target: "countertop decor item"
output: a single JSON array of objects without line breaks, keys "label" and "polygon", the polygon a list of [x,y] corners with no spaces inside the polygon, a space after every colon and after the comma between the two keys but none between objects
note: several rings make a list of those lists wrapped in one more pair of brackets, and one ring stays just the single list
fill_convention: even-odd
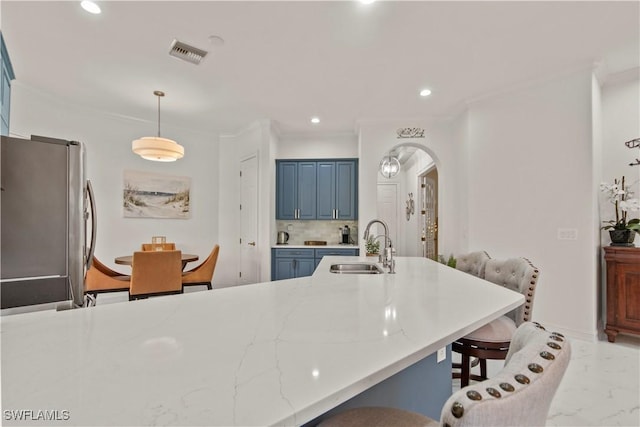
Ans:
[{"label": "countertop decor item", "polygon": [[369,256],[377,255],[379,254],[380,246],[380,242],[372,237],[371,237],[366,241],[365,245],[366,251],[366,255]]},{"label": "countertop decor item", "polygon": [[307,240],[308,241],[304,241],[304,245],[309,246],[326,246],[327,244],[327,242],[325,241]]},{"label": "countertop decor item", "polygon": [[640,218],[628,219],[628,212],[640,211],[640,201],[636,198],[632,198],[633,193],[625,183],[624,175],[620,180],[615,179],[613,184],[601,183],[600,187],[601,191],[606,194],[608,199],[615,207],[615,220],[603,221],[604,225],[601,228],[609,231],[613,246],[633,246],[633,242],[636,232],[640,232]]},{"label": "countertop decor item", "polygon": [[132,151],[147,160],[166,162],[176,161],[184,156],[184,147],[172,140],[160,137],[160,98],[166,95],[161,90],[152,92],[158,97],[158,133],[157,137],[143,137],[132,142]]}]

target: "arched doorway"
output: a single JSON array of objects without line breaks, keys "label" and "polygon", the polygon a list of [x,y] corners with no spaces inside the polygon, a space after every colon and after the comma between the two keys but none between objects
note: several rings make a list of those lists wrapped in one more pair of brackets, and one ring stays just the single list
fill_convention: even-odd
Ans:
[{"label": "arched doorway", "polygon": [[[378,174],[377,187],[377,217],[385,221],[389,227],[389,232],[398,256],[409,256],[426,257],[437,260],[438,256],[438,188],[439,182],[435,156],[427,151],[422,145],[414,143],[403,143],[393,147],[385,154],[386,162],[382,159]],[[386,165],[390,157],[393,164],[398,159],[399,169],[396,174],[394,168],[392,172]]]}]

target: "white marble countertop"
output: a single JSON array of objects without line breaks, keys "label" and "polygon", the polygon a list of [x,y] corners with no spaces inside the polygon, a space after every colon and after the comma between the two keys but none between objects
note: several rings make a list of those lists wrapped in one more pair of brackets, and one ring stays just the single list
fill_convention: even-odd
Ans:
[{"label": "white marble countertop", "polygon": [[297,249],[301,248],[308,249],[358,249],[360,246],[353,244],[338,244],[316,245],[305,245],[283,244],[274,244],[271,248],[284,249]]},{"label": "white marble countertop", "polygon": [[[336,262],[368,262],[366,257],[325,257],[312,277],[183,294],[60,312],[41,312],[6,316],[1,319],[2,410],[67,410],[69,419],[46,425],[299,425],[313,418],[524,302],[521,295],[424,258],[397,258],[396,275],[342,275],[329,273],[329,265]],[[13,424],[4,418],[4,426]]]}]

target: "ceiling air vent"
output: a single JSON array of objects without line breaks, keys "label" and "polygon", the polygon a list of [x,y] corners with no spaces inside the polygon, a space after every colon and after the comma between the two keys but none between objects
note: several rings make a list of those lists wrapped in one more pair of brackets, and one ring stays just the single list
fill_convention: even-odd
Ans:
[{"label": "ceiling air vent", "polygon": [[171,45],[169,53],[170,55],[188,62],[198,65],[207,54],[208,52],[179,41],[174,39]]}]

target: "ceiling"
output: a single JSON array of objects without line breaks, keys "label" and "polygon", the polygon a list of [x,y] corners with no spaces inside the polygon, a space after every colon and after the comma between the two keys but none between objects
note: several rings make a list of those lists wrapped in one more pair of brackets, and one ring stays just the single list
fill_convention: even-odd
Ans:
[{"label": "ceiling", "polygon": [[[201,1],[101,1],[101,15],[90,15],[80,8],[79,1],[1,1],[0,15],[2,29],[18,83],[51,94],[62,101],[141,120],[156,121],[157,101],[152,91],[161,90],[167,94],[162,101],[162,123],[213,133],[232,134],[258,119],[273,119],[284,134],[355,132],[358,121],[405,118],[439,118],[458,113],[470,101],[546,77],[600,63],[609,74],[640,66],[640,2],[569,2],[491,2],[379,1],[367,6],[356,1],[243,2]],[[210,52],[197,67],[167,55],[174,38]],[[432,96],[422,98],[417,94],[422,87],[432,89]],[[211,35],[224,38],[223,46],[210,42]],[[320,116],[320,124],[310,124],[311,116]]]}]

